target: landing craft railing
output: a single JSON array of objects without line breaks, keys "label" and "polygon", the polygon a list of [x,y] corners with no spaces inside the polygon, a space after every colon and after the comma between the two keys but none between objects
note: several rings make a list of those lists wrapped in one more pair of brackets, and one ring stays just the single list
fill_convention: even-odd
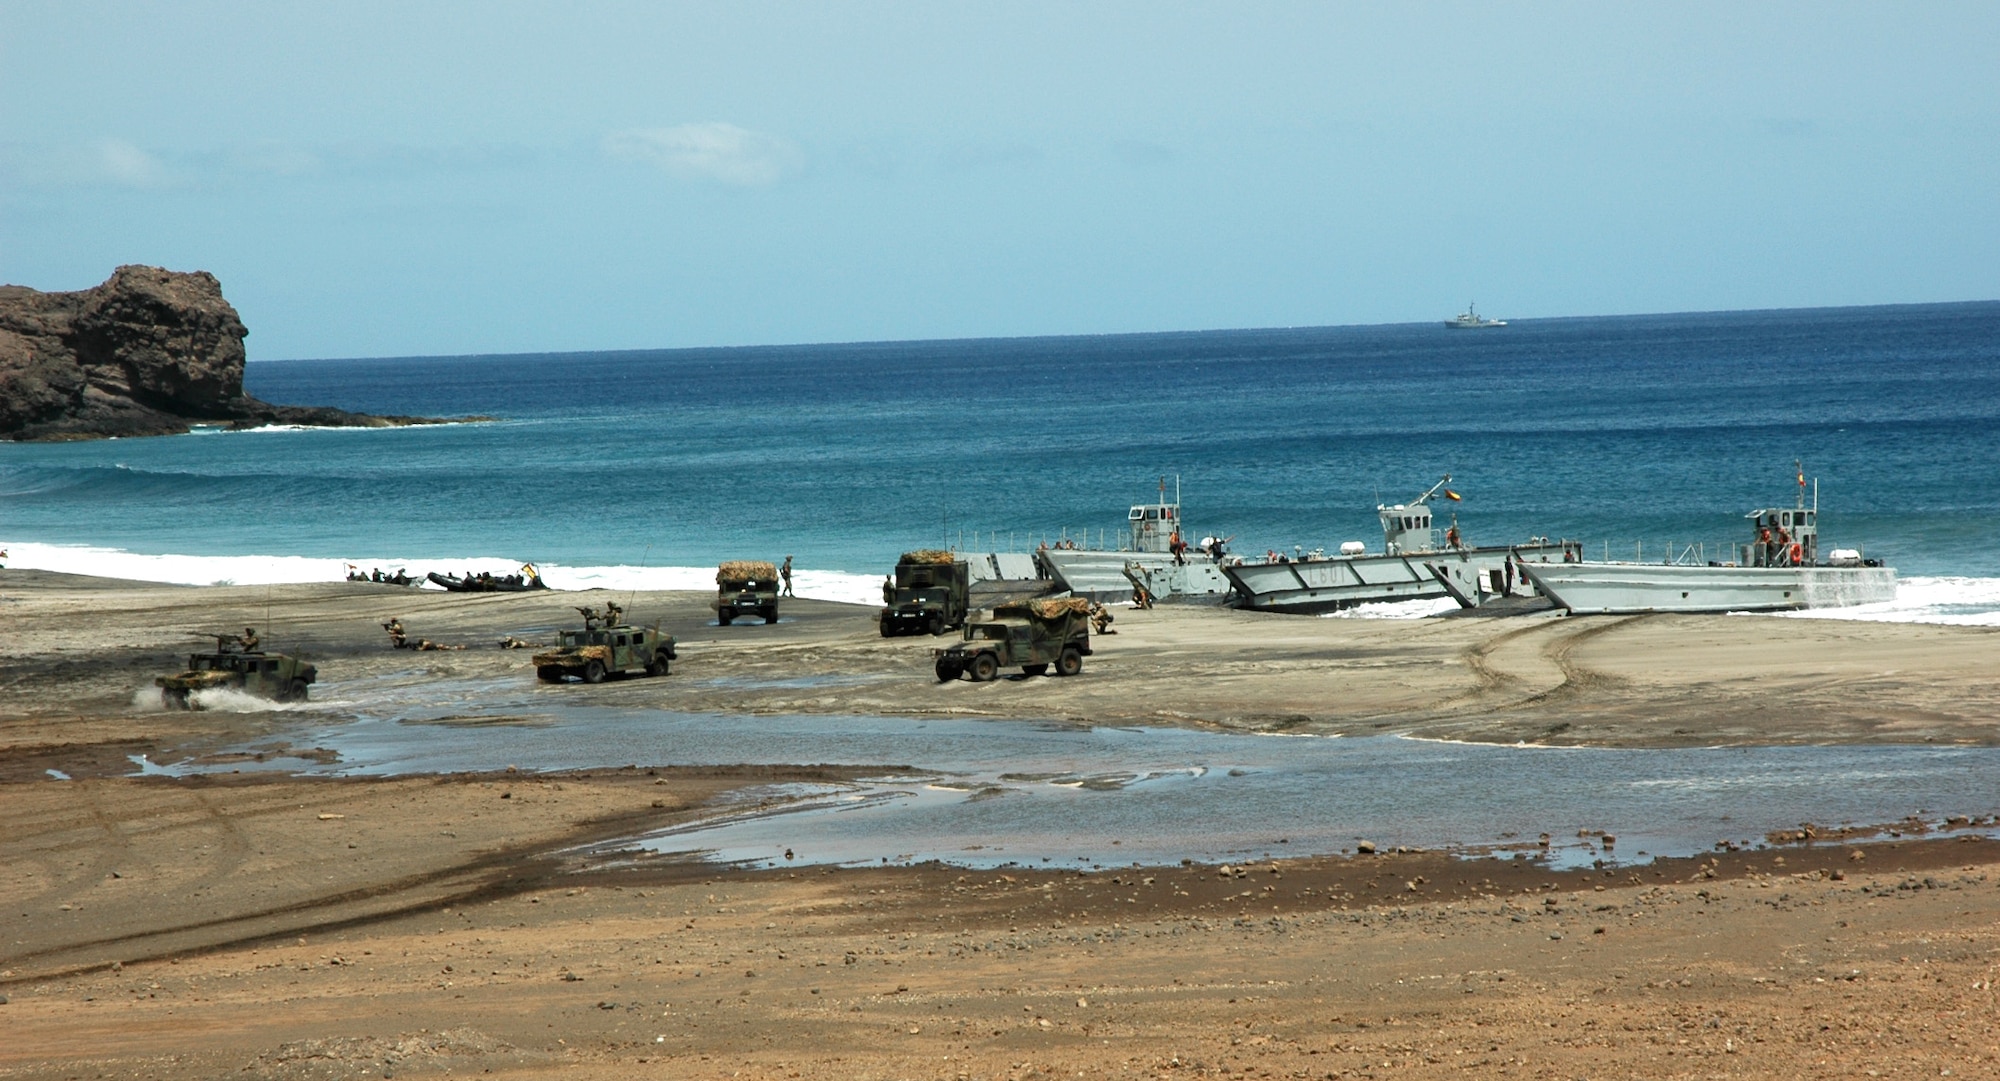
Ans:
[{"label": "landing craft railing", "polygon": [[[1664,543],[1665,556],[1659,558],[1658,565],[1695,566],[1705,566],[1710,564],[1706,542],[1678,542],[1670,540]],[[1735,559],[1736,547],[1726,542],[1716,544],[1718,561],[1730,563]],[[1633,555],[1630,562],[1636,564],[1647,563],[1644,541],[1634,541]],[[1608,563],[1625,561],[1613,559],[1609,542],[1602,541],[1602,561]]]},{"label": "landing craft railing", "polygon": [[[1074,542],[1075,550],[1106,551],[1128,551],[1123,548],[1108,547],[1107,530],[1099,529],[1096,543],[1092,544],[1088,527],[1074,530],[1064,527],[1057,533],[1029,531],[1024,537],[1019,530],[978,530],[956,529],[946,533],[945,546],[950,551],[1027,552],[1037,546],[1055,549],[1065,542]],[[999,540],[1003,531],[1007,539],[1003,546]]]},{"label": "landing craft railing", "polygon": [[[1037,548],[1058,549],[1067,544],[1072,550],[1106,552],[1130,552],[1135,550],[1124,545],[1113,546],[1109,542],[1109,530],[1100,528],[1093,539],[1090,528],[1063,528],[1054,532],[1047,531],[989,530],[954,529],[946,532],[944,546],[952,551],[1027,552]],[[1194,541],[1189,541],[1191,553],[1194,549]],[[1000,539],[1004,533],[1006,539],[1003,545]]]}]

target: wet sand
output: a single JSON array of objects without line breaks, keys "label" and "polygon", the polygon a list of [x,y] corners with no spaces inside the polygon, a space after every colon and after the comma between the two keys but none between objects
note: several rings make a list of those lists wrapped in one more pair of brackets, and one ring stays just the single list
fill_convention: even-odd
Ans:
[{"label": "wet sand", "polygon": [[[879,637],[870,607],[787,600],[779,624],[715,625],[706,594],[604,592],[458,595],[363,584],[182,588],[10,570],[0,580],[0,613],[11,629],[0,655],[0,771],[39,744],[90,775],[86,749],[118,743],[239,738],[267,722],[263,715],[149,715],[153,676],[175,670],[206,634],[257,626],[267,648],[303,651],[320,666],[319,698],[353,686],[421,691],[435,678],[506,680],[566,700],[694,712],[960,715],[1343,734],[1401,733],[1462,740],[1624,746],[1870,742],[2000,743],[2000,629],[1743,616],[1519,617],[1409,620],[1288,617],[1205,608],[1122,610],[1078,679],[1011,677],[989,684],[935,682],[930,651],[949,639]],[[507,634],[541,643],[577,618],[572,607],[609,601],[679,637],[681,657],[669,677],[534,688],[526,651],[495,648]],[[391,650],[379,623],[400,616],[411,636],[468,647],[452,653]]]},{"label": "wet sand", "polygon": [[[278,756],[295,713],[153,709],[150,684],[207,632],[257,626],[269,648],[303,648],[319,666],[322,702],[358,685],[417,698],[438,677],[530,681],[525,653],[493,648],[507,633],[538,641],[608,594],[461,596],[366,585],[183,588],[7,571],[0,579],[0,997],[0,1077],[110,1076],[339,1078],[456,1073],[575,1077],[1484,1076],[1983,1076],[2000,1072],[1992,962],[2000,941],[2000,845],[1920,838],[1773,848],[1627,869],[1554,873],[1533,863],[1417,854],[1067,873],[914,867],[746,872],[655,860],[581,864],[572,846],[684,820],[729,791],[779,780],[839,779],[816,767],[663,768],[343,781],[260,774],[129,778],[131,754],[170,762],[264,739]],[[680,637],[682,658],[669,677],[532,691],[672,710],[805,713],[942,713],[1279,731],[1398,732],[1466,739],[1645,746],[1754,742],[1995,742],[1996,632],[1977,629],[1732,617],[1446,619],[1417,622],[1286,618],[1207,610],[1123,611],[1080,677],[935,684],[927,638],[881,640],[868,608],[788,601],[780,624],[715,627],[700,594],[641,594],[618,602]],[[428,655],[388,649],[379,623],[394,615],[416,635],[472,648]]]}]

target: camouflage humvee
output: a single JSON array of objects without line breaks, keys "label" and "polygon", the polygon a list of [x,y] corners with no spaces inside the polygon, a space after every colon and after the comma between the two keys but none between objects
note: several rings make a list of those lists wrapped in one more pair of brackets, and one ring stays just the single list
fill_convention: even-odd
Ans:
[{"label": "camouflage humvee", "polygon": [[714,604],[719,625],[728,626],[738,615],[760,615],[768,625],[778,620],[778,570],[770,561],[734,560],[720,563],[717,573],[718,596]]},{"label": "camouflage humvee", "polygon": [[677,659],[676,640],[670,635],[662,635],[657,622],[648,628],[621,624],[598,627],[599,618],[593,610],[584,607],[585,627],[558,631],[556,647],[535,654],[532,659],[539,680],[556,683],[568,676],[576,676],[586,683],[602,683],[610,674],[621,674],[632,668],[642,669],[647,676],[668,675],[671,660]]},{"label": "camouflage humvee", "polygon": [[969,567],[966,562],[943,550],[923,549],[904,553],[898,563],[879,618],[881,636],[923,633],[937,635],[963,624],[968,614]]},{"label": "camouflage humvee", "polygon": [[302,702],[308,699],[308,686],[316,681],[316,667],[298,658],[283,654],[258,652],[217,651],[190,655],[187,670],[177,675],[156,678],[163,704],[170,709],[199,708],[199,702],[190,696],[195,692],[227,687],[277,702]]},{"label": "camouflage humvee", "polygon": [[1089,638],[1089,600],[1065,597],[995,607],[994,622],[967,623],[962,641],[946,649],[934,650],[936,677],[942,683],[968,674],[975,683],[996,679],[1001,668],[1019,666],[1026,675],[1045,675],[1053,662],[1057,675],[1068,676],[1081,672],[1083,657],[1092,654]]}]

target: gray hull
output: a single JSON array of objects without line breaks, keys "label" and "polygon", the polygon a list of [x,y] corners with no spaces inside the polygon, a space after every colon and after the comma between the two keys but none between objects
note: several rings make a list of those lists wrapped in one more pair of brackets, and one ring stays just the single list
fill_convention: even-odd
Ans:
[{"label": "gray hull", "polygon": [[1176,565],[1170,553],[1056,549],[1038,553],[1059,590],[1067,590],[1073,595],[1107,603],[1131,601],[1134,586],[1125,573],[1128,564],[1136,564],[1139,574],[1157,601],[1221,604],[1231,584],[1211,558],[1190,552],[1184,565]]},{"label": "gray hull", "polygon": [[1884,567],[1724,567],[1603,563],[1528,565],[1525,573],[1552,603],[1573,613],[1604,613],[1765,611],[1849,606],[1893,600],[1896,594],[1895,571]]},{"label": "gray hull", "polygon": [[[1298,562],[1246,564],[1223,568],[1240,593],[1239,608],[1294,614],[1310,614],[1331,611],[1357,604],[1453,596],[1462,605],[1471,606],[1479,595],[1476,583],[1505,568],[1510,556],[1536,561],[1552,554],[1559,560],[1564,550],[1559,544],[1508,547],[1496,546],[1442,552],[1344,557]],[[1448,590],[1444,579],[1467,584],[1462,588]]]}]

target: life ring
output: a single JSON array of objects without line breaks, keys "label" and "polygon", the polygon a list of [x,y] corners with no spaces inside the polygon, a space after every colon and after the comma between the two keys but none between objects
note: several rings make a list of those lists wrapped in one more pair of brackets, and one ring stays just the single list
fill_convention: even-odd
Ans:
[{"label": "life ring", "polygon": [[1802,545],[1797,542],[1793,542],[1788,549],[1788,553],[1790,561],[1794,566],[1802,565],[1803,555]]}]

